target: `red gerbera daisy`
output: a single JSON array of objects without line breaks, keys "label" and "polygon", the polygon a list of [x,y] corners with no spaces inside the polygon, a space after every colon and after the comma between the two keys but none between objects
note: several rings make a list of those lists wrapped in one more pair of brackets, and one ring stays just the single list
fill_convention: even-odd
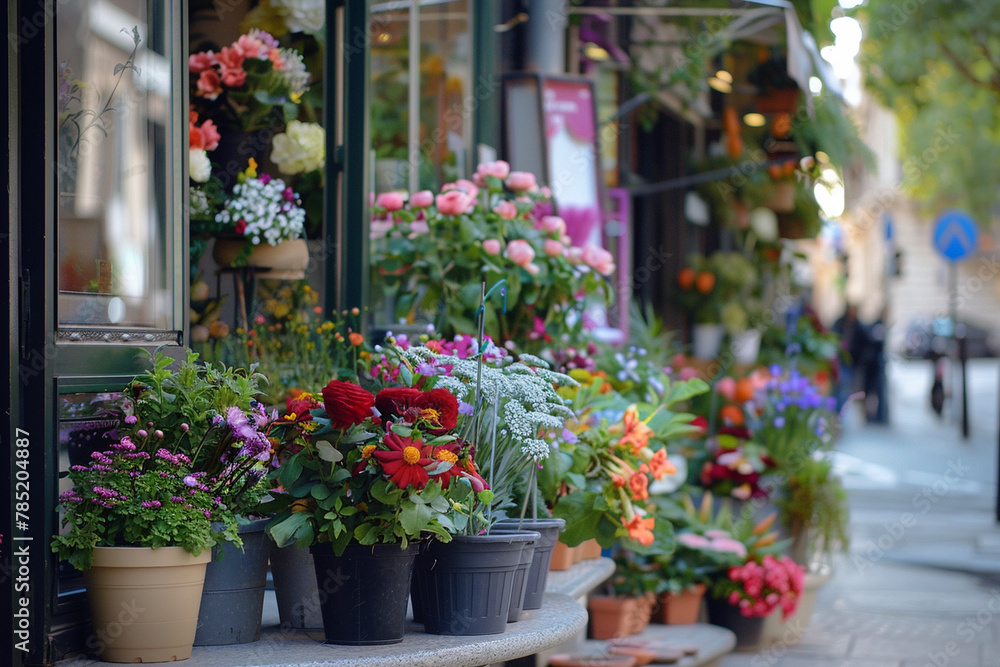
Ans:
[{"label": "red gerbera daisy", "polygon": [[393,483],[400,488],[405,488],[411,486],[417,489],[424,489],[429,479],[429,475],[425,467],[431,464],[431,446],[410,437],[403,437],[388,431],[383,440],[384,444],[389,447],[389,451],[382,450],[373,452],[372,456],[380,462],[383,469]]}]

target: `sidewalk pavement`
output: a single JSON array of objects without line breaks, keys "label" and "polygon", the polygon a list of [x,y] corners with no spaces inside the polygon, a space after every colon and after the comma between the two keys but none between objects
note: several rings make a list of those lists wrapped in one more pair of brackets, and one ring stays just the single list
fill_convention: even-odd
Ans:
[{"label": "sidewalk pavement", "polygon": [[849,552],[834,557],[834,575],[819,595],[810,625],[797,643],[780,643],[762,651],[733,653],[722,660],[722,667],[1000,667],[1000,526],[994,516],[997,486],[999,360],[976,360],[970,363],[969,383],[970,439],[962,440],[957,419],[948,413],[941,419],[931,411],[929,398],[932,373],[930,362],[893,362],[889,370],[891,426],[865,425],[859,411],[848,414],[844,433],[837,446],[836,465],[848,489],[851,516]]}]

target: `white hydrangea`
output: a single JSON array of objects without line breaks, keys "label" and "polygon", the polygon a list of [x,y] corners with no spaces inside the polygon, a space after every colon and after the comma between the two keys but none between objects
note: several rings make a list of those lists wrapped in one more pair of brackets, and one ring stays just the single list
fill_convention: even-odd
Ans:
[{"label": "white hydrangea", "polygon": [[309,74],[304,63],[302,55],[296,49],[279,49],[286,65],[279,72],[285,80],[291,93],[297,94],[301,94],[308,90],[308,85],[310,78]]},{"label": "white hydrangea", "polygon": [[271,0],[271,4],[283,18],[290,32],[317,33],[322,30],[325,22],[325,0]]},{"label": "white hydrangea", "polygon": [[238,224],[241,220],[246,225],[242,234],[256,246],[262,242],[274,246],[286,240],[301,238],[304,234],[305,212],[297,203],[298,196],[280,179],[263,176],[259,178],[250,178],[236,185],[233,190],[233,195],[227,201],[223,210],[216,215],[216,222]]},{"label": "white hydrangea", "polygon": [[321,168],[325,161],[325,131],[321,126],[315,123],[308,123],[292,120],[288,124],[284,133],[276,134],[272,140],[272,146],[271,159],[282,173],[292,175],[311,171]]},{"label": "white hydrangea", "polygon": [[189,149],[189,172],[190,178],[196,182],[201,183],[207,182],[211,175],[211,163],[206,151],[203,149]]}]

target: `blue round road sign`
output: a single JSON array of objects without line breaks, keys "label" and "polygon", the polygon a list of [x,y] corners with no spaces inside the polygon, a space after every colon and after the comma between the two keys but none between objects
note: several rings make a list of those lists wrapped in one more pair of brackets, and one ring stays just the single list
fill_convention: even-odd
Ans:
[{"label": "blue round road sign", "polygon": [[935,247],[949,262],[956,262],[966,259],[974,253],[978,243],[978,230],[974,221],[967,212],[956,210],[948,210],[938,216],[934,229],[933,238]]}]

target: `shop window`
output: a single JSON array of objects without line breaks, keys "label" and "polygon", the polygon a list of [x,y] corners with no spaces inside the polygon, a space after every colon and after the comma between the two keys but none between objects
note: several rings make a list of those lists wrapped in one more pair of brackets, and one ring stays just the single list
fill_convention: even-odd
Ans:
[{"label": "shop window", "polygon": [[57,129],[56,146],[58,210],[58,324],[64,326],[172,329],[176,307],[173,295],[170,216],[171,140],[174,45],[166,30],[170,24],[150,10],[151,4],[140,0],[88,0],[60,4],[56,22]]},{"label": "shop window", "polygon": [[392,2],[373,4],[371,11],[371,63],[370,122],[373,175],[374,192],[436,190],[442,185],[467,175],[471,168],[472,120],[476,102],[471,95],[471,47],[470,10],[468,0],[426,0],[418,3]]}]

